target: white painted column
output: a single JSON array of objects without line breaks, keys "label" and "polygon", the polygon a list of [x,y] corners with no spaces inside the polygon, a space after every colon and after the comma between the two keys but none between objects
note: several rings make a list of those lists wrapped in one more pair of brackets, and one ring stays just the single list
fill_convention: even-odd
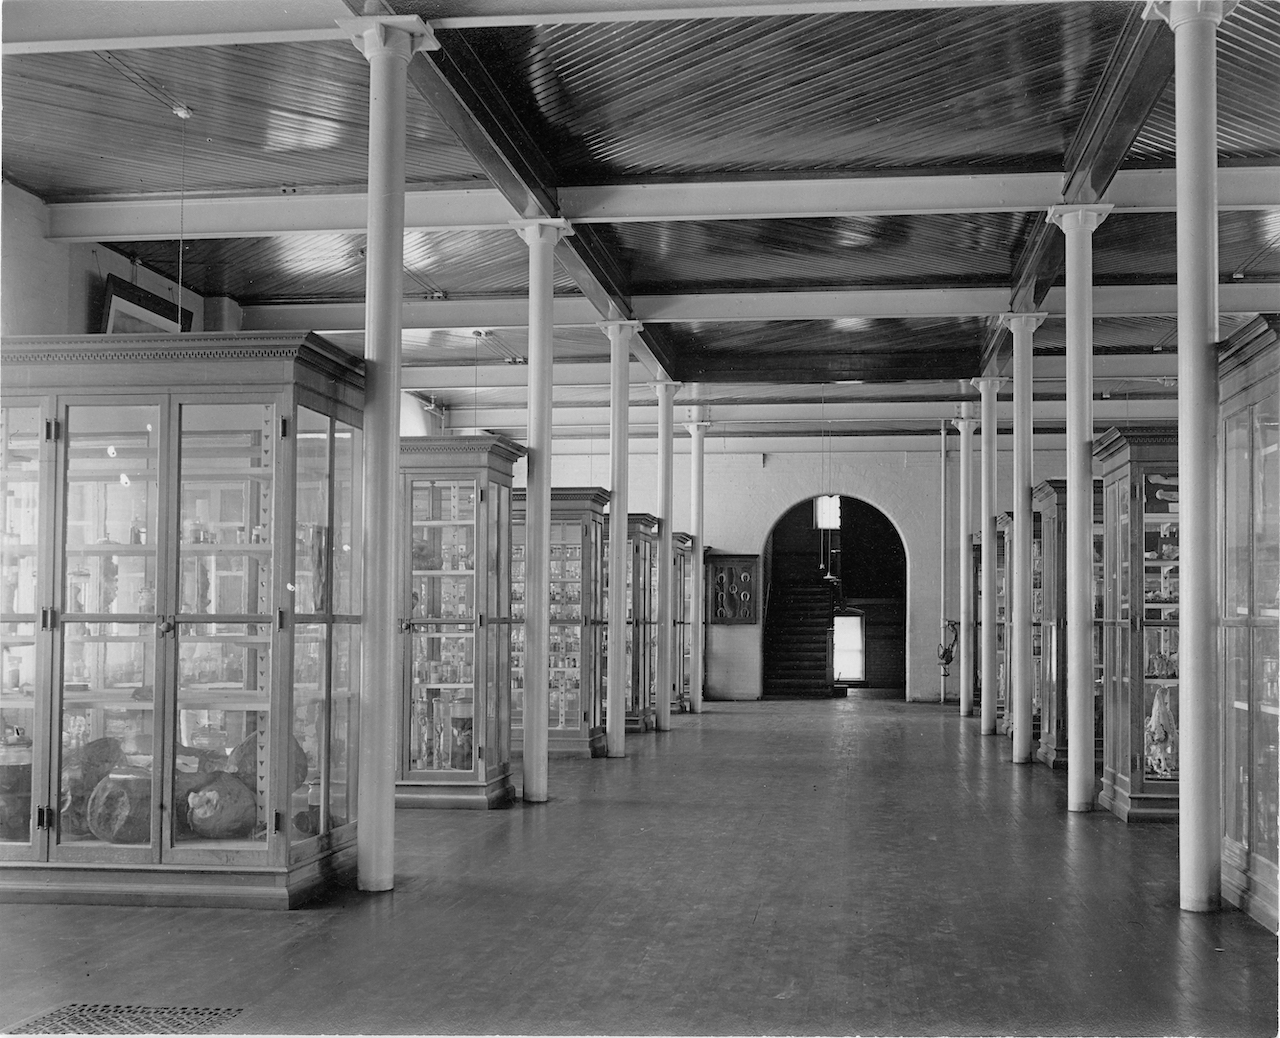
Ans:
[{"label": "white painted column", "polygon": [[610,447],[611,473],[609,559],[609,595],[606,738],[608,758],[625,757],[627,657],[627,626],[626,622],[627,572],[632,560],[628,551],[628,517],[630,368],[632,336],[638,324],[626,321],[611,321],[600,324],[610,339]]},{"label": "white painted column", "polygon": [[1032,693],[1035,679],[1032,652],[1033,625],[1032,612],[1033,577],[1032,570],[1033,519],[1032,514],[1033,466],[1033,388],[1032,381],[1033,333],[1047,315],[1043,313],[1001,315],[1013,332],[1014,444],[1013,510],[1014,518],[1011,575],[1012,659],[1010,699],[1014,717],[1012,763],[1030,763],[1032,759]]},{"label": "white painted column", "polygon": [[997,706],[997,636],[996,569],[994,563],[994,548],[996,541],[996,487],[998,428],[997,397],[1003,378],[989,376],[971,380],[981,393],[981,507],[980,526],[983,555],[980,595],[982,607],[981,623],[980,672],[982,679],[982,694],[980,724],[981,735],[995,734]]},{"label": "white painted column", "polygon": [[973,432],[976,422],[972,417],[972,405],[964,402],[961,406],[961,417],[953,422],[960,432],[959,483],[959,596],[960,629],[958,658],[960,662],[960,716],[971,716],[973,707],[975,644],[973,569],[971,563],[972,523],[972,488],[973,484],[972,447]]},{"label": "white painted column", "polygon": [[1176,165],[1178,286],[1178,384],[1180,524],[1179,707],[1179,814],[1180,904],[1187,911],[1209,911],[1218,907],[1220,891],[1220,761],[1217,668],[1218,611],[1217,466],[1218,385],[1215,343],[1218,338],[1218,276],[1216,30],[1225,13],[1221,0],[1153,4],[1156,13],[1167,20],[1175,35]]},{"label": "white painted column", "polygon": [[554,248],[561,238],[573,232],[565,220],[536,220],[512,222],[529,247],[529,327],[526,533],[526,589],[523,769],[523,799],[528,802],[545,802],[548,797],[549,655],[550,549],[553,362],[553,298]]},{"label": "white painted column", "polygon": [[1066,236],[1066,415],[1067,461],[1066,468],[1067,648],[1068,812],[1087,812],[1093,809],[1095,777],[1094,762],[1093,617],[1093,446],[1092,235],[1111,209],[1110,205],[1052,206],[1047,219],[1061,228]]},{"label": "white painted column", "polygon": [[671,726],[671,708],[674,691],[674,675],[678,672],[674,655],[678,648],[674,627],[679,590],[675,580],[673,537],[673,448],[674,430],[673,405],[677,383],[665,381],[654,384],[658,399],[658,428],[657,435],[659,543],[658,549],[657,664],[656,727],[658,731],[669,731]]},{"label": "white painted column", "polygon": [[708,424],[705,407],[690,407],[691,420],[686,426],[691,438],[690,489],[690,535],[692,539],[692,575],[690,633],[690,713],[702,713],[705,625],[705,571],[703,563],[704,539],[704,439]]},{"label": "white painted column", "polygon": [[357,853],[358,887],[367,891],[386,891],[394,887],[394,827],[395,763],[398,758],[404,650],[399,613],[403,562],[396,550],[402,518],[399,470],[399,411],[404,208],[405,120],[407,67],[414,52],[434,46],[434,38],[419,18],[369,18],[342,19],[338,24],[350,34],[370,65],[367,243],[363,516],[363,588]]}]

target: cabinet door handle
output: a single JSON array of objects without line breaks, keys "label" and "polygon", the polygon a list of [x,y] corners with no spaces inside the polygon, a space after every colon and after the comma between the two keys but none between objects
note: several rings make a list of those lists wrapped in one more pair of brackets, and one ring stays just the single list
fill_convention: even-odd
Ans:
[{"label": "cabinet door handle", "polygon": [[162,619],[158,624],[158,630],[163,634],[171,634],[175,629],[175,623],[170,619]]},{"label": "cabinet door handle", "polygon": [[406,633],[412,630],[413,625],[410,621],[406,620],[400,620],[400,630]]}]

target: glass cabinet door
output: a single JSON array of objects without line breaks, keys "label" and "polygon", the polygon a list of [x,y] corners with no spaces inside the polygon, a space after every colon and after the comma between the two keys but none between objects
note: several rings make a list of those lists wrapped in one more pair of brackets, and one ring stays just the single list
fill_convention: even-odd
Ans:
[{"label": "glass cabinet door", "polygon": [[1176,471],[1147,472],[1141,477],[1142,523],[1142,689],[1142,776],[1144,781],[1177,782],[1179,773],[1178,748],[1178,630],[1179,568],[1178,479]]},{"label": "glass cabinet door", "polygon": [[40,406],[7,406],[0,409],[0,470],[4,479],[3,524],[0,533],[0,715],[0,852],[30,853],[36,833],[32,807],[40,793],[40,782],[47,769],[37,743],[37,689],[41,688],[40,657],[36,638],[41,622],[38,598],[38,556],[41,518],[40,476],[43,415]]},{"label": "glass cabinet door", "polygon": [[[197,851],[265,851],[273,808],[272,767],[276,752],[271,705],[275,677],[273,644],[277,623],[273,615],[277,416],[275,404],[256,402],[179,405],[178,577],[175,639],[176,690],[173,720],[172,839],[175,849]],[[306,760],[295,753],[290,763],[295,773],[289,791],[306,783]],[[299,577],[309,595],[317,593],[317,582],[309,557]]]},{"label": "glass cabinet door", "polygon": [[64,545],[58,636],[57,729],[60,735],[54,856],[64,860],[101,859],[103,845],[113,846],[112,860],[153,861],[159,845],[161,733],[155,724],[158,695],[157,533],[161,519],[158,479],[161,441],[161,408],[150,404],[101,406],[72,404],[65,411]]},{"label": "glass cabinet door", "polygon": [[417,479],[410,480],[411,652],[412,668],[409,711],[409,771],[474,771],[476,766],[475,669],[476,572],[475,567],[477,485],[475,480]]}]

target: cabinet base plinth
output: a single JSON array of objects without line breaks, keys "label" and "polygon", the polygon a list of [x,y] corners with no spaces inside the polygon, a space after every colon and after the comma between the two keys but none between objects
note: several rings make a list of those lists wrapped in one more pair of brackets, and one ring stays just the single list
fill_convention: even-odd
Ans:
[{"label": "cabinet base plinth", "polygon": [[1104,787],[1098,796],[1098,804],[1126,822],[1155,821],[1176,823],[1179,819],[1179,799],[1177,794],[1130,794],[1104,782]]},{"label": "cabinet base plinth", "polygon": [[[568,758],[585,758],[602,755],[605,742],[604,729],[600,727],[598,739],[601,750],[600,754],[596,753],[597,729],[592,729],[589,734],[584,734],[580,731],[572,731],[567,733],[554,729],[549,730],[547,748],[548,757]],[[513,758],[523,756],[523,745],[522,730],[513,728],[511,747]]]},{"label": "cabinet base plinth", "polygon": [[1042,740],[1036,754],[1037,759],[1053,769],[1065,769],[1068,765],[1068,757],[1067,748],[1064,742],[1061,746],[1046,742]]},{"label": "cabinet base plinth", "polygon": [[1221,889],[1223,900],[1245,912],[1273,933],[1280,931],[1280,911],[1278,907],[1277,879],[1275,865],[1254,861],[1254,872],[1248,873],[1224,859],[1222,867]]},{"label": "cabinet base plinth", "polygon": [[356,846],[352,842],[323,857],[289,869],[233,870],[201,870],[170,867],[135,867],[9,863],[0,869],[0,903],[53,903],[161,907],[251,908],[283,910],[297,907],[332,886],[353,884],[356,872]]},{"label": "cabinet base plinth", "polygon": [[656,712],[651,709],[646,709],[636,713],[630,713],[626,714],[625,731],[629,734],[639,734],[656,729]]},{"label": "cabinet base plinth", "polygon": [[515,788],[508,773],[483,784],[468,782],[450,782],[424,783],[403,780],[396,782],[395,803],[397,808],[472,809],[482,810],[505,807],[515,799]]}]

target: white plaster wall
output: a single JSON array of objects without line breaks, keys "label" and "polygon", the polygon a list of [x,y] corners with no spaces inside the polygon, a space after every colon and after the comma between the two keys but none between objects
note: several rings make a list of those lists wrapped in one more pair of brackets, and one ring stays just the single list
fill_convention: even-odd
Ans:
[{"label": "white plaster wall", "polygon": [[[48,334],[55,335],[97,333],[100,329],[106,276],[112,273],[162,297],[171,298],[175,283],[140,266],[135,269],[129,259],[100,245],[55,243],[46,240],[47,220],[44,204],[35,196],[7,182],[0,187],[0,335]],[[201,296],[184,289],[181,294],[182,306],[193,311],[192,331],[204,330],[204,308]]]}]

